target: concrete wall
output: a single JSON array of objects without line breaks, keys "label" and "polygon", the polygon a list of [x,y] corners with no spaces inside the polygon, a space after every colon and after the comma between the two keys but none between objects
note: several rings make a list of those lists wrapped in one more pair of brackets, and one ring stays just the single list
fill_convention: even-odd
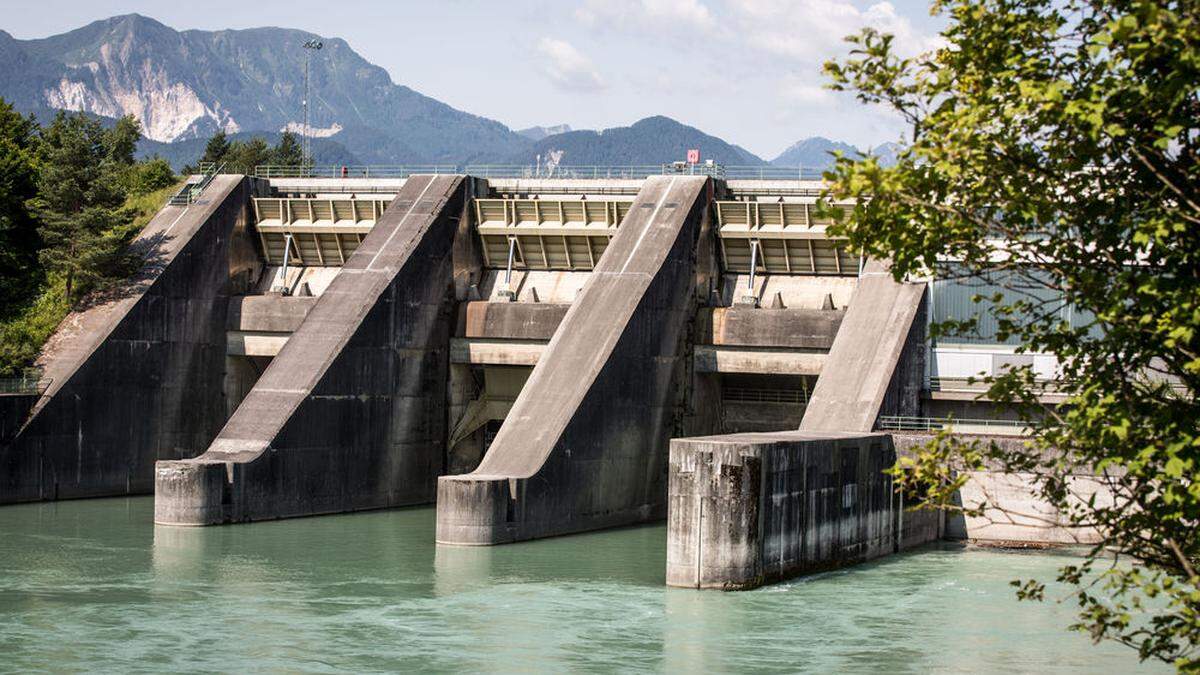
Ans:
[{"label": "concrete wall", "polygon": [[[989,505],[982,514],[968,516],[958,513],[947,513],[946,537],[996,545],[1057,544],[1091,544],[1102,540],[1094,528],[1069,528],[1063,514],[1038,495],[1038,487],[1032,475],[1021,473],[1006,473],[998,469],[972,472],[960,494],[961,504],[967,508],[976,508],[983,504]],[[1082,504],[1094,496],[1098,504],[1111,503],[1111,494],[1101,481],[1090,475],[1076,475],[1067,480],[1074,499]],[[1027,439],[1019,436],[994,436],[959,434],[961,440],[995,443],[1008,450],[1021,450]],[[893,435],[898,453],[908,453],[931,440],[931,434],[904,433]]]},{"label": "concrete wall", "polygon": [[861,562],[940,538],[940,513],[906,514],[884,470],[895,462],[895,453],[888,434],[811,433],[792,431],[677,439],[671,441],[669,486],[667,584],[695,588],[748,589],[783,578]]},{"label": "concrete wall", "polygon": [[40,398],[40,394],[34,393],[1,393],[0,398],[0,444],[10,442],[17,434],[27,418],[29,413]]},{"label": "concrete wall", "polygon": [[477,471],[439,479],[437,538],[442,543],[495,544],[657,519],[664,514],[666,445],[681,423],[680,385],[689,375],[687,343],[699,293],[706,297],[710,287],[695,277],[697,244],[706,225],[709,181],[696,177],[649,178],[578,299],[572,304]]},{"label": "concrete wall", "polygon": [[841,310],[797,309],[772,309],[737,307],[702,308],[697,315],[697,343],[727,346],[756,347],[778,347],[827,352],[831,347],[845,313]]},{"label": "concrete wall", "polygon": [[0,448],[0,503],[146,493],[152,491],[154,461],[199,455],[216,434],[225,418],[223,390],[227,305],[231,293],[243,292],[256,275],[257,260],[246,217],[253,181],[233,175],[217,177],[196,203],[185,207],[167,206],[156,215],[132,245],[144,261],[141,270],[107,302],[70,314],[47,346],[42,362],[51,384],[17,436]]},{"label": "concrete wall", "polygon": [[443,471],[448,360],[447,347],[454,320],[455,285],[452,246],[460,231],[469,182],[458,176],[413,176],[327,289],[206,452],[195,460],[159,463],[156,473],[155,521],[164,524],[197,525],[279,518],[431,502],[437,475]]}]

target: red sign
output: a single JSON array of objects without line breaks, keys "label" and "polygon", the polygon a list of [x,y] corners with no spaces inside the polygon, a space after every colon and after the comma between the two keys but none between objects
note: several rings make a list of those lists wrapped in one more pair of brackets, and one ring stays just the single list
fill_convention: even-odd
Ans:
[{"label": "red sign", "polygon": [[689,149],[687,152],[687,162],[691,164],[697,164],[700,160],[700,149]]}]

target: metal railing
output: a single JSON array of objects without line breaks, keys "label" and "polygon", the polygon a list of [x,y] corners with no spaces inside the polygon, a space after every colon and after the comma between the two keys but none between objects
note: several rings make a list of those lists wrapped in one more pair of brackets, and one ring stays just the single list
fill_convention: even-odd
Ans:
[{"label": "metal railing", "polygon": [[881,430],[908,431],[934,431],[958,429],[962,430],[980,428],[998,433],[1019,433],[1026,429],[1028,425],[1022,420],[951,418],[936,418],[905,416],[880,416],[878,425]]},{"label": "metal railing", "polygon": [[749,166],[725,166],[724,171],[724,177],[728,179],[784,180],[822,180],[824,170],[810,167]]},{"label": "metal railing", "polygon": [[807,391],[800,389],[768,389],[724,386],[722,390],[722,400],[729,402],[766,403],[805,404],[809,401]]},{"label": "metal railing", "polygon": [[491,165],[465,165],[462,172],[469,175],[485,178],[548,178],[571,179],[639,179],[654,175],[659,175],[664,171],[661,165],[576,166]]},{"label": "metal railing", "polygon": [[168,201],[169,205],[180,206],[186,206],[195,202],[214,179],[224,169],[224,164],[217,166],[209,161],[199,164],[202,172],[201,178],[198,182],[185,184],[176,195],[172,196]]},{"label": "metal railing", "polygon": [[261,178],[404,178],[416,174],[452,174],[459,173],[457,165],[349,165],[303,166],[261,165],[255,167],[254,176]]},{"label": "metal railing", "polygon": [[50,385],[53,379],[42,377],[41,371],[32,371],[18,377],[0,378],[0,395],[41,395]]},{"label": "metal railing", "polygon": [[303,166],[261,165],[255,167],[254,176],[261,178],[404,178],[414,174],[465,174],[483,178],[636,179],[659,175],[703,175],[718,178],[746,180],[821,180],[821,170],[813,168],[764,166],[728,166],[717,164],[691,164],[676,162],[650,165],[602,165],[556,166],[509,164],[427,165],[349,165]]},{"label": "metal railing", "polygon": [[[930,377],[926,379],[926,389],[930,391],[953,392],[985,392],[991,387],[990,383],[985,381],[983,376],[973,377]],[[1058,380],[1046,379],[1035,379],[1034,384],[1039,393],[1057,393],[1062,382]]]}]

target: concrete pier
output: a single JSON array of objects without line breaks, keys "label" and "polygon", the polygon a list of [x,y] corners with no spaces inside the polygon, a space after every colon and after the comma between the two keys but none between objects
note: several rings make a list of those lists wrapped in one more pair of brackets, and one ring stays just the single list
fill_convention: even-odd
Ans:
[{"label": "concrete pier", "polygon": [[206,452],[194,460],[158,463],[155,478],[155,521],[160,524],[200,525],[270,519],[432,502],[436,477],[442,472],[449,340],[455,319],[453,248],[460,226],[468,183],[462,176],[412,176],[311,309]]},{"label": "concrete pier", "polygon": [[236,174],[217,176],[194,204],[163,207],[132,244],[132,251],[143,259],[142,269],[107,300],[68,316],[43,353],[44,375],[51,383],[31,409],[6,413],[7,425],[21,419],[21,427],[0,444],[0,503],[150,493],[154,486],[154,464],[157,460],[191,457],[201,453],[216,435],[225,416],[222,387],[224,373],[226,316],[230,295],[243,292],[259,266],[247,223],[247,209],[255,181]]},{"label": "concrete pier", "polygon": [[708,216],[708,178],[663,176],[647,179],[584,288],[563,318],[479,467],[470,474],[441,477],[438,489],[437,539],[440,543],[489,545],[653,520],[664,516],[667,443],[677,428],[676,393],[688,360],[684,338],[696,312],[697,295],[709,289],[696,287],[697,246]]},{"label": "concrete pier", "polygon": [[885,471],[896,459],[889,435],[791,431],[673,439],[670,453],[667,584],[691,588],[747,589],[784,578],[862,562],[931,541],[941,537],[941,513],[932,512],[906,512]]}]

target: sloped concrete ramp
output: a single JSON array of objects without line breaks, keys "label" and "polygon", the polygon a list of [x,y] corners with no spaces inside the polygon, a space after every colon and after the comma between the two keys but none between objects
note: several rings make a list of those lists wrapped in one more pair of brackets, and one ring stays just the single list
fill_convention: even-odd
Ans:
[{"label": "sloped concrete ramp", "polygon": [[918,321],[926,284],[922,283],[897,283],[881,261],[869,261],[859,280],[801,421],[800,430],[812,432],[865,432],[873,430],[880,414],[917,415],[923,369],[924,320]]},{"label": "sloped concrete ramp", "polygon": [[155,521],[160,524],[201,525],[271,519],[432,502],[443,456],[449,336],[453,327],[452,250],[465,198],[465,178],[444,176],[412,176],[259,380],[206,452],[194,460],[158,463],[155,478]]},{"label": "sloped concrete ramp", "polygon": [[26,416],[14,437],[0,447],[0,503],[149,493],[153,488],[155,460],[196,456],[213,440],[225,416],[222,389],[225,353],[225,323],[231,285],[245,278],[256,260],[246,226],[250,182],[242,176],[218,175],[194,204],[164,207],[132,243],[132,251],[144,259],[141,270],[108,300],[68,316],[44,351],[44,375],[51,383]]},{"label": "sloped concrete ramp", "polygon": [[675,382],[685,363],[684,337],[696,310],[695,269],[697,242],[707,215],[708,179],[697,177],[654,177],[647,179],[594,272],[566,314],[476,472],[439,478],[437,508],[437,539],[440,543],[489,545],[659,519],[665,514],[667,446],[676,425]]}]

